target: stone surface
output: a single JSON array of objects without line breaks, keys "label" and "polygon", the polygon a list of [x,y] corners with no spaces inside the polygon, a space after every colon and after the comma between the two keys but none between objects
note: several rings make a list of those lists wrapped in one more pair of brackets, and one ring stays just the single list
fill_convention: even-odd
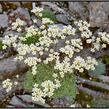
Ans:
[{"label": "stone surface", "polygon": [[32,15],[31,18],[32,20],[36,19],[37,20],[36,24],[39,28],[42,24],[41,20],[36,18],[36,16]]},{"label": "stone surface", "polygon": [[0,80],[2,80],[6,78],[9,78],[17,74],[19,74],[23,72],[27,71],[27,66],[22,62],[18,61],[18,62],[13,59],[17,56],[11,56],[10,58],[4,59],[0,61]]},{"label": "stone surface", "polygon": [[19,7],[13,12],[18,13],[19,11],[19,14],[24,15],[29,21],[30,19],[30,15],[28,11],[28,9],[23,8]]},{"label": "stone surface", "polygon": [[109,18],[108,20],[109,12],[109,2],[90,2],[89,5],[89,22],[90,20],[89,24],[90,23],[92,27],[96,27],[97,26],[98,27],[103,26],[104,23],[108,22]]},{"label": "stone surface", "polygon": [[17,96],[19,97],[24,101],[28,103],[31,103],[32,101],[32,97],[29,95],[21,95]]},{"label": "stone surface", "polygon": [[10,102],[10,104],[15,106],[16,107],[25,107],[27,106],[23,103],[22,102],[19,98],[18,100],[18,97],[14,96]]},{"label": "stone surface", "polygon": [[53,107],[69,107],[73,102],[73,101],[70,97],[66,96],[67,97],[58,98],[54,98],[51,103],[52,103]]},{"label": "stone surface", "polygon": [[32,98],[32,96],[30,95],[19,95],[18,97],[22,99],[24,102],[28,103],[32,103],[36,105],[38,107],[51,107],[47,104],[43,104],[37,101],[33,101]]},{"label": "stone surface", "polygon": [[6,13],[2,14],[0,14],[0,27],[4,27],[3,28],[8,26],[8,17]]},{"label": "stone surface", "polygon": [[82,2],[68,2],[70,13],[71,11],[73,17],[75,13],[79,14],[79,15],[83,20],[84,16],[84,13],[85,9]]},{"label": "stone surface", "polygon": [[58,14],[57,16],[56,14],[57,21],[64,24],[68,24],[69,23],[68,18],[66,15],[62,14]]}]

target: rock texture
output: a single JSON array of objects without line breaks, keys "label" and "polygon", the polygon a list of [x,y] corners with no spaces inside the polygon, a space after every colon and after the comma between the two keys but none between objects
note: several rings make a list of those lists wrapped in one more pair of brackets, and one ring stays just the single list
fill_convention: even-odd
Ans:
[{"label": "rock texture", "polygon": [[69,21],[67,16],[63,14],[57,14],[56,17],[58,22],[65,24],[69,24]]},{"label": "rock texture", "polygon": [[74,16],[74,14],[78,14],[78,16],[82,18],[83,19],[84,19],[85,9],[83,2],[69,2],[68,5],[69,5],[69,9],[71,13],[72,16]]},{"label": "rock texture", "polygon": [[6,13],[2,14],[0,14],[0,27],[4,27],[3,28],[8,26],[8,17]]},{"label": "rock texture", "polygon": [[7,78],[13,77],[12,76],[17,74],[20,73],[25,72],[27,70],[27,66],[21,62],[17,62],[13,59],[17,56],[11,56],[10,58],[4,59],[0,61],[0,80],[4,80],[2,79]]},{"label": "rock texture", "polygon": [[92,27],[97,27],[95,26],[99,27],[104,25],[105,22],[106,24],[109,20],[108,15],[109,17],[109,2],[90,2],[89,5],[89,23],[90,23]]}]

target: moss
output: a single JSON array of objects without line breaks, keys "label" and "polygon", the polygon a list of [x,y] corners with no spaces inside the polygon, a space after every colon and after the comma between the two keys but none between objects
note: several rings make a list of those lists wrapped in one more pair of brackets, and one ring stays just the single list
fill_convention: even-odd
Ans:
[{"label": "moss", "polygon": [[54,13],[51,11],[47,9],[46,9],[42,11],[42,18],[48,18],[53,21],[55,22],[56,21],[56,17]]},{"label": "moss", "polygon": [[53,80],[52,74],[56,72],[52,67],[53,66],[51,66],[44,64],[40,64],[38,65],[37,66],[37,72],[36,76],[33,76],[31,72],[31,68],[27,73],[26,78],[24,85],[25,89],[30,90],[32,90],[32,87],[34,83],[36,83],[40,84],[44,81],[49,79],[52,80]]},{"label": "moss", "polygon": [[[24,88],[27,90],[31,91],[32,89],[33,84],[36,83],[41,84],[43,81],[48,80],[54,80],[54,78],[52,76],[53,73],[58,73],[58,72],[56,69],[55,71],[52,64],[47,65],[45,64],[40,64],[38,65],[37,66],[37,72],[36,76],[33,76],[30,69],[29,72],[28,70],[26,77],[26,79],[24,83]],[[61,87],[54,92],[54,96],[52,97],[58,97],[56,98],[60,97],[69,96],[73,98],[75,98],[76,94],[76,79],[75,75],[69,75],[71,74],[67,75],[61,80],[60,79],[61,83]]]},{"label": "moss", "polygon": [[57,90],[55,92],[53,96],[53,97],[57,97],[70,96],[70,97],[75,98],[76,96],[76,91],[77,93],[76,88],[76,79],[75,75],[66,75],[61,83],[61,87]]},{"label": "moss", "polygon": [[3,45],[2,41],[0,41],[0,51],[4,49],[2,48],[4,44]]},{"label": "moss", "polygon": [[39,38],[42,36],[36,35],[34,36],[33,36],[26,38],[26,40],[21,42],[24,44],[27,44],[28,45],[37,43],[39,40]]},{"label": "moss", "polygon": [[104,62],[108,65],[109,65],[109,56],[104,56],[101,58],[103,61]]}]

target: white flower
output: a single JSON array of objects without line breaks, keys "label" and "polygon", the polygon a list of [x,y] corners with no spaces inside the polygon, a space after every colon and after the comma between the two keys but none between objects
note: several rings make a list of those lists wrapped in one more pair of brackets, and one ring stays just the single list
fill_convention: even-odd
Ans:
[{"label": "white flower", "polygon": [[48,18],[42,18],[42,24],[52,24],[54,22]]},{"label": "white flower", "polygon": [[106,44],[102,44],[102,48],[106,48]]},{"label": "white flower", "polygon": [[6,92],[8,92],[12,89],[12,85],[13,85],[10,79],[7,79],[3,81],[2,84],[3,88],[7,89],[6,90]]},{"label": "white flower", "polygon": [[79,56],[78,55],[75,59],[74,57],[74,61],[72,65],[73,68],[80,71],[81,72],[85,71],[82,69],[86,66],[85,61],[84,59]]}]

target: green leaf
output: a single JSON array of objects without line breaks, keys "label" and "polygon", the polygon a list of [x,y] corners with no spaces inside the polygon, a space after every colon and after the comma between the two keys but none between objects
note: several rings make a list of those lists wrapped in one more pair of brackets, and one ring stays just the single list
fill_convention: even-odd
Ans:
[{"label": "green leaf", "polygon": [[101,61],[99,59],[98,64],[99,65],[95,66],[95,70],[92,70],[88,72],[91,73],[93,75],[101,75],[105,73],[106,68],[105,64]]},{"label": "green leaf", "polygon": [[54,13],[51,11],[47,9],[46,9],[42,11],[42,18],[48,18],[53,21],[56,21],[56,17]]},{"label": "green leaf", "polygon": [[108,66],[109,64],[109,56],[103,56],[102,59]]},{"label": "green leaf", "polygon": [[27,40],[21,42],[24,44],[29,44],[27,45],[34,44],[39,41],[39,37],[41,36],[34,35],[36,36],[32,36],[25,39]]},{"label": "green leaf", "polygon": [[63,79],[63,81],[61,83],[61,87],[57,90],[55,91],[53,97],[57,97],[55,98],[60,97],[58,98],[62,97],[67,96],[74,98],[76,97],[76,90],[77,92],[76,87],[76,77],[73,73],[73,75],[69,75],[67,74]]},{"label": "green leaf", "polygon": [[0,51],[4,49],[2,48],[4,44],[3,45],[2,41],[0,41]]}]

